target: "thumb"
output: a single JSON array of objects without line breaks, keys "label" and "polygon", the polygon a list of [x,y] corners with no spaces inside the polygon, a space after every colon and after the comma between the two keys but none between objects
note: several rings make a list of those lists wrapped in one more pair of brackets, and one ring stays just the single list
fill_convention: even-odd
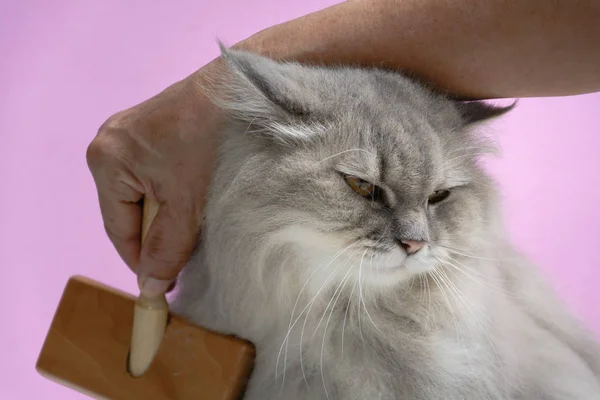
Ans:
[{"label": "thumb", "polygon": [[[165,293],[173,283],[182,269],[189,259],[197,244],[200,230],[198,220],[192,208],[165,202],[161,203],[156,210],[156,204],[151,201],[144,208],[144,225],[143,229],[148,229],[143,240],[138,269],[138,284],[143,295],[153,297]],[[152,219],[153,214],[157,215]]]}]

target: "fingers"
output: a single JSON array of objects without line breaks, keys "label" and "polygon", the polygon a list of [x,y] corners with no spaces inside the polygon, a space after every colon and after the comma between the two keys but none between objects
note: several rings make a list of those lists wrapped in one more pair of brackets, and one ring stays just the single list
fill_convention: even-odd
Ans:
[{"label": "fingers", "polygon": [[135,272],[139,262],[140,244],[140,236],[142,211],[139,202],[143,196],[144,188],[128,169],[121,155],[123,151],[123,135],[116,139],[114,135],[101,130],[99,134],[92,142],[88,148],[86,158],[97,188],[100,207],[106,233],[124,262]]},{"label": "fingers", "polygon": [[138,281],[142,293],[147,296],[154,296],[164,293],[171,286],[186,263],[197,245],[199,234],[199,227],[193,208],[177,203],[161,202],[158,213],[150,226],[146,239],[142,247],[139,264]]},{"label": "fingers", "polygon": [[120,256],[132,271],[137,273],[137,268],[139,264],[139,256],[141,248],[141,227],[142,210],[140,204],[136,202],[119,201],[113,196],[109,196],[100,194],[99,199],[100,207],[106,233]]}]

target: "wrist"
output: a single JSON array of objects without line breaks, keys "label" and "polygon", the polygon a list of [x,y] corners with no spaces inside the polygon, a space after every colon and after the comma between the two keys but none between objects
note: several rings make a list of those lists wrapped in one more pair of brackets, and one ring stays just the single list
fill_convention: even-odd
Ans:
[{"label": "wrist", "polygon": [[211,97],[218,96],[218,85],[214,85],[224,76],[224,64],[219,56],[184,79],[183,83],[191,99],[191,105],[198,120],[198,123],[203,126],[207,126],[206,133],[211,135],[218,133],[220,125],[225,121],[225,114],[221,108],[215,104]]}]

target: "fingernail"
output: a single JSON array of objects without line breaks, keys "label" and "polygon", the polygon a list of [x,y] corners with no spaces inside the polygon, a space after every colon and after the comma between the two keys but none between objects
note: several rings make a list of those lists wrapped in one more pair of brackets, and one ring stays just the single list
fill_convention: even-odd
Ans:
[{"label": "fingernail", "polygon": [[140,286],[140,289],[143,295],[147,297],[155,297],[166,293],[167,289],[172,285],[173,281],[169,280],[162,280],[150,277],[149,277],[143,281]]}]

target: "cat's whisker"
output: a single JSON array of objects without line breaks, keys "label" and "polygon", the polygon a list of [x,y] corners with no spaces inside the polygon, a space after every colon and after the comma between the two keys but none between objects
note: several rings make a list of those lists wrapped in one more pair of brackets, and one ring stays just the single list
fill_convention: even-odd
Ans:
[{"label": "cat's whisker", "polygon": [[[358,296],[356,314],[357,319],[358,331],[364,348],[365,342],[363,332],[362,322],[361,315],[361,298],[360,294],[361,288],[361,270],[359,266],[359,275],[357,280],[358,284],[359,292],[357,295]],[[362,265],[362,261],[361,259],[361,263]]]},{"label": "cat's whisker", "polygon": [[402,300],[403,300],[410,294],[416,280],[416,277],[414,276],[410,278],[410,284],[406,290],[402,298]]},{"label": "cat's whisker", "polygon": [[[500,261],[505,260],[504,258],[492,257],[485,257],[480,255],[473,252],[473,249],[467,249],[459,248],[447,244],[452,243],[452,242],[448,240],[438,239],[432,243],[434,246],[442,248],[446,250],[450,250],[463,256],[470,258],[480,259],[492,261]],[[477,239],[482,244],[488,246],[492,246],[492,243],[486,240]]]},{"label": "cat's whisker", "polygon": [[[472,321],[478,321],[482,319],[490,324],[491,322],[484,311],[471,302],[467,301],[468,297],[458,288],[446,274],[443,274],[446,276],[446,280],[450,286],[456,294],[456,298],[465,308],[473,318]],[[439,265],[442,267],[441,271],[446,271],[448,265],[439,260],[441,264]],[[467,318],[466,321],[472,320]]]},{"label": "cat's whisker", "polygon": [[310,303],[301,311],[296,320],[292,323],[294,316],[295,311],[302,294],[313,277],[316,273],[330,266],[336,259],[353,246],[358,243],[358,239],[334,255],[334,257],[329,261],[323,263],[312,272],[302,287],[298,295],[293,308],[287,333],[286,333],[279,351],[276,363],[276,378],[278,371],[278,367],[281,355],[284,345],[286,349],[284,358],[283,381],[285,378],[285,373],[287,362],[287,350],[289,342],[289,336],[292,330],[295,325],[300,319],[305,310],[308,308]]},{"label": "cat's whisker", "polygon": [[[479,285],[493,292],[494,293],[503,295],[509,292],[504,293],[504,289],[493,286],[487,283],[468,272],[470,270],[466,268],[458,266],[452,262],[453,260],[444,259],[443,261],[444,265],[449,266],[453,269]],[[482,277],[484,275],[478,274]]]},{"label": "cat's whisker", "polygon": [[424,292],[425,294],[425,289],[423,281],[423,274],[420,274],[416,276],[419,278],[419,294],[420,294],[419,298],[420,308],[423,309],[424,309],[425,305],[425,299]]},{"label": "cat's whisker", "polygon": [[[352,265],[351,265],[336,288],[332,296],[316,326],[311,336],[311,340],[317,332],[329,308],[334,300],[338,294],[338,291],[341,295],[341,290],[342,286],[352,270]],[[344,263],[344,265],[349,261],[351,257],[348,257]]]},{"label": "cat's whisker", "polygon": [[468,254],[468,253],[458,249],[453,248],[448,246],[435,243],[435,245],[448,251],[457,255],[463,256],[468,258],[484,260],[493,261],[498,261],[501,259],[496,258],[492,258],[477,256],[472,254]]},{"label": "cat's whisker", "polygon": [[428,273],[426,272],[419,275],[421,286],[420,293],[421,291],[423,301],[421,307],[425,312],[425,325],[427,326],[429,325],[429,321],[431,314],[431,294],[428,279]]},{"label": "cat's whisker", "polygon": [[463,274],[481,285],[497,294],[503,295],[514,298],[516,295],[505,288],[505,287],[493,285],[480,280],[471,274],[475,274],[484,277],[484,274],[476,271],[450,256],[446,257],[445,262],[452,266],[463,273]]},{"label": "cat's whisker", "polygon": [[351,303],[352,297],[358,282],[358,280],[355,280],[355,282],[349,296],[344,317],[342,328],[341,351],[341,355],[343,356],[344,346],[344,341],[345,327]]},{"label": "cat's whisker", "polygon": [[[466,316],[464,307],[471,312],[471,309],[469,305],[464,303],[466,297],[462,291],[457,287],[445,273],[446,270],[444,264],[440,264],[442,268],[436,270],[440,279],[443,281],[447,288],[451,290],[450,294],[457,302],[458,310],[465,318]],[[471,333],[471,337],[473,337],[472,330]],[[465,319],[468,320],[468,318]]]},{"label": "cat's whisker", "polygon": [[[479,243],[484,244],[488,246],[492,246],[493,244],[490,240],[479,238],[477,239]],[[447,239],[436,239],[435,243],[442,243],[440,244],[447,243],[453,243],[449,240]],[[454,249],[464,252],[469,252],[469,250],[468,250],[457,248]]]},{"label": "cat's whisker", "polygon": [[[348,269],[348,271],[342,280],[341,284],[341,289],[338,294],[334,302],[330,312],[329,316],[325,325],[322,342],[320,358],[321,374],[322,381],[325,393],[329,400],[329,396],[326,385],[325,380],[323,368],[324,348],[327,335],[327,331],[329,323],[334,311],[337,301],[340,297],[346,284],[350,277],[350,273],[354,265],[351,265]],[[324,314],[327,312],[327,308]]]},{"label": "cat's whisker", "polygon": [[452,254],[449,250],[448,252],[451,254],[446,254],[442,256],[440,258],[446,262],[452,262],[457,264],[463,269],[467,272],[471,273],[473,277],[478,277],[485,278],[486,274],[482,271],[474,269],[462,263],[453,257],[452,258]]},{"label": "cat's whisker", "polygon": [[[358,294],[357,315],[357,319],[359,331],[363,344],[364,346],[364,340],[362,324],[361,315],[361,304],[362,306],[361,299],[362,299],[361,292],[361,274],[362,258],[359,267],[359,272],[357,282],[358,280]],[[363,252],[363,256],[364,258],[364,254]]]},{"label": "cat's whisker", "polygon": [[474,279],[481,280],[480,284],[489,284],[484,282],[486,275],[483,271],[476,270],[461,263],[450,255],[448,254],[441,258],[447,263],[458,264],[458,267],[466,273],[467,273]]},{"label": "cat's whisker", "polygon": [[434,282],[438,288],[440,293],[441,293],[444,300],[452,317],[457,333],[458,336],[460,336],[459,331],[458,324],[453,312],[453,308],[450,302],[443,285],[438,278],[438,273],[435,269],[431,271],[430,275],[434,281]]},{"label": "cat's whisker", "polygon": [[346,153],[357,151],[361,151],[366,153],[374,157],[376,156],[371,152],[365,149],[355,148],[354,149],[350,149],[346,150],[340,152],[327,157],[321,160],[316,162],[316,164],[319,164],[330,159]]},{"label": "cat's whisker", "polygon": [[378,332],[382,333],[378,327],[373,320],[370,314],[367,309],[362,290],[361,276],[362,272],[364,257],[367,252],[367,250],[366,249],[362,256],[359,268],[359,290],[360,300],[364,309],[365,312],[370,321],[376,329]]},{"label": "cat's whisker", "polygon": [[[448,294],[449,298],[452,298],[456,303],[458,310],[463,317],[465,317],[464,311],[461,306],[460,299],[461,301],[461,292],[457,291],[457,289],[453,283],[444,272],[446,271],[442,268],[434,270],[434,272],[438,278],[445,288],[449,290]],[[459,339],[462,334],[461,330],[460,332]],[[452,307],[452,315],[453,313],[454,307]],[[471,337],[473,337],[472,332],[471,333]]]},{"label": "cat's whisker", "polygon": [[243,136],[246,136],[250,128],[254,123],[257,118],[256,116],[254,117],[253,117],[251,121],[248,125],[245,131],[244,132]]},{"label": "cat's whisker", "polygon": [[427,316],[428,314],[427,320],[429,323],[429,320],[433,314],[432,309],[432,299],[429,281],[429,276],[428,273],[425,277],[425,283],[428,295],[427,296],[428,305],[427,306]]},{"label": "cat's whisker", "polygon": [[[441,267],[440,272],[443,272],[443,276],[445,277],[445,280],[456,295],[456,299],[465,307],[464,310],[468,311],[470,315],[477,319],[482,318],[488,321],[486,313],[478,307],[467,300],[468,298],[452,281],[448,276],[446,272],[448,267],[443,261],[438,258]],[[463,308],[459,307],[459,311],[463,312]],[[470,320],[469,318],[465,318],[466,321]],[[472,337],[474,336],[470,329]]]}]

